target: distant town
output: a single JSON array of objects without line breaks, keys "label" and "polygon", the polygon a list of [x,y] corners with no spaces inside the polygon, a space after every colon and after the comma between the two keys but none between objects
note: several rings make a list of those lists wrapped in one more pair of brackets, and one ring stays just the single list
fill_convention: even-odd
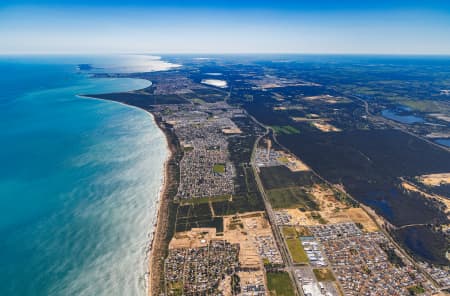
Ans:
[{"label": "distant town", "polygon": [[[373,74],[372,85],[362,86],[357,78],[362,70],[343,63],[337,75],[328,68],[319,68],[316,61],[302,63],[226,57],[197,60],[186,57],[171,57],[181,68],[164,72],[125,74],[97,74],[98,77],[138,77],[152,81],[152,86],[138,91],[90,96],[125,103],[151,112],[166,135],[172,154],[166,168],[166,186],[162,197],[152,252],[150,286],[152,295],[282,295],[328,296],[351,295],[447,295],[450,288],[449,246],[450,184],[450,149],[435,140],[450,135],[447,110],[433,105],[446,106],[440,98],[448,97],[448,90],[433,86],[427,88],[435,97],[435,102],[426,108],[414,101],[413,95],[384,82],[383,74]],[[396,93],[396,99],[386,100],[385,93]],[[406,122],[412,116],[421,117],[422,121]],[[419,93],[426,88],[416,80]]]}]

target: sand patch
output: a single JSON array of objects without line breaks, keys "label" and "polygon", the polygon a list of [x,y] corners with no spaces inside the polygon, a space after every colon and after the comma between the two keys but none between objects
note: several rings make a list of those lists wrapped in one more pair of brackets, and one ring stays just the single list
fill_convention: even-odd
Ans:
[{"label": "sand patch", "polygon": [[216,228],[193,228],[189,231],[176,233],[169,244],[169,249],[186,248],[196,248],[206,246],[210,240],[218,238],[216,235]]},{"label": "sand patch", "polygon": [[213,79],[204,79],[200,82],[203,84],[209,85],[221,88],[226,88],[227,86],[227,82],[223,80]]},{"label": "sand patch", "polygon": [[364,231],[369,232],[373,232],[379,230],[376,224],[368,215],[362,208],[350,208],[341,210],[334,215],[331,212],[330,215],[323,215],[325,219],[326,219],[331,223],[336,223],[351,222],[358,223],[362,226]]},{"label": "sand patch", "polygon": [[222,129],[222,132],[227,135],[232,134],[240,134],[243,132],[238,128],[226,128]]},{"label": "sand patch", "polygon": [[439,174],[434,174],[424,175],[417,177],[418,181],[425,185],[432,186],[438,186],[443,185],[450,184],[450,173],[437,173]]},{"label": "sand patch", "polygon": [[252,212],[239,215],[224,216],[224,230],[222,238],[232,243],[239,243],[240,245],[239,261],[242,268],[250,268],[254,269],[263,268],[263,264],[262,259],[258,253],[257,247],[255,242],[256,236],[273,236],[271,227],[267,220],[264,216],[264,212]]},{"label": "sand patch", "polygon": [[312,125],[313,126],[323,132],[338,132],[342,131],[342,130],[328,123],[323,122],[319,121],[315,121],[311,123]]},{"label": "sand patch", "polygon": [[309,171],[310,169],[308,166],[299,159],[292,155],[284,152],[285,151],[279,151],[280,155],[277,160],[281,163],[285,165],[287,167],[293,172],[305,171]]}]

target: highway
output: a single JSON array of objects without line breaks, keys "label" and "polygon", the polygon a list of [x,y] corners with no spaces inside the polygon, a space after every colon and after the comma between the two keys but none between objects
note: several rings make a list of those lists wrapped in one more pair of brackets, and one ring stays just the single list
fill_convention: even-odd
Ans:
[{"label": "highway", "polygon": [[248,114],[253,120],[266,130],[265,134],[258,137],[254,144],[251,157],[251,163],[255,179],[259,190],[263,199],[267,214],[269,222],[271,225],[273,231],[274,237],[280,251],[283,261],[285,265],[285,269],[288,273],[290,277],[292,282],[295,286],[296,294],[302,296],[304,295],[303,292],[296,279],[294,269],[295,271],[294,265],[291,258],[288,250],[285,244],[279,228],[276,224],[275,215],[274,215],[272,207],[266,194],[259,175],[255,161],[255,155],[256,149],[260,141],[263,137],[267,136],[270,130],[260,123],[254,118]]},{"label": "highway", "polygon": [[[276,240],[283,258],[283,260],[286,264],[286,270],[289,272],[291,279],[295,285],[299,295],[304,295],[302,290],[295,278],[294,269],[294,265],[285,244],[279,229],[276,225],[272,207],[266,195],[259,176],[254,159],[255,151],[257,146],[261,139],[269,133],[271,129],[258,121],[254,117],[247,113],[249,117],[266,130],[265,134],[261,136],[256,140],[252,153],[251,162],[257,184],[263,198],[270,223],[271,223],[274,234]],[[375,115],[370,112],[368,101],[354,95],[347,96],[364,104],[364,110],[368,118],[375,121],[382,122],[395,129],[399,130],[416,138],[431,144],[436,147],[450,152],[450,148],[444,147],[429,140],[410,131],[400,123],[397,123],[380,116]],[[361,204],[361,207],[371,218],[376,223],[379,228],[391,242],[402,254],[406,258],[433,283],[434,287],[439,287],[435,280],[405,251],[377,221],[367,206]],[[329,182],[309,166],[312,172],[319,178],[327,184],[336,189],[340,190],[336,185]],[[291,154],[291,151],[279,143],[274,133],[273,138],[276,143],[285,150]],[[391,224],[383,218],[381,218],[387,225]],[[354,197],[346,193],[350,198],[356,201]]]}]

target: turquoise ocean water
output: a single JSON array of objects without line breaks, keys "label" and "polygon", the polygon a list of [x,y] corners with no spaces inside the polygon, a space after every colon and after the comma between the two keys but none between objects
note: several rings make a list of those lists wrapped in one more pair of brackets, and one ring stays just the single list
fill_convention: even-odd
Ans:
[{"label": "turquoise ocean water", "polygon": [[99,65],[106,71],[133,71],[136,65],[143,66],[142,57],[46,57],[4,57],[0,58],[0,295],[145,295],[148,245],[156,212],[158,195],[162,181],[163,165],[167,152],[164,136],[149,115],[143,111],[115,103],[77,97],[82,93],[100,93],[139,89],[149,85],[149,81],[125,79],[95,79],[78,71],[76,65],[80,63]]}]

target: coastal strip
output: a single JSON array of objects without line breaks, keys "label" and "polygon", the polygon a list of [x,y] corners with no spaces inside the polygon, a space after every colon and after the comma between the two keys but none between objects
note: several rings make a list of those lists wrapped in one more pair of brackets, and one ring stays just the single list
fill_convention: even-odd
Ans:
[{"label": "coastal strip", "polygon": [[76,96],[81,98],[90,99],[113,102],[119,104],[144,111],[150,116],[164,134],[168,153],[164,163],[163,176],[158,198],[158,208],[156,213],[156,217],[152,232],[150,236],[151,238],[148,249],[148,258],[147,291],[147,295],[160,295],[162,291],[164,278],[163,276],[164,266],[164,259],[166,256],[169,242],[172,236],[171,227],[170,218],[176,213],[171,213],[171,204],[174,196],[178,189],[178,167],[177,162],[181,159],[182,153],[179,147],[178,141],[174,133],[170,131],[169,127],[157,116],[149,110],[127,103],[101,98],[94,94],[81,94]]},{"label": "coastal strip", "polygon": [[163,283],[164,259],[166,256],[169,241],[172,235],[170,230],[171,218],[174,213],[171,213],[173,196],[176,192],[178,188],[178,169],[177,160],[181,157],[178,142],[176,137],[169,129],[167,125],[158,117],[153,114],[156,123],[165,136],[169,153],[164,165],[164,179],[159,198],[159,205],[157,213],[156,224],[153,230],[153,238],[151,244],[149,264],[148,289],[148,295],[158,295],[162,292]]}]

